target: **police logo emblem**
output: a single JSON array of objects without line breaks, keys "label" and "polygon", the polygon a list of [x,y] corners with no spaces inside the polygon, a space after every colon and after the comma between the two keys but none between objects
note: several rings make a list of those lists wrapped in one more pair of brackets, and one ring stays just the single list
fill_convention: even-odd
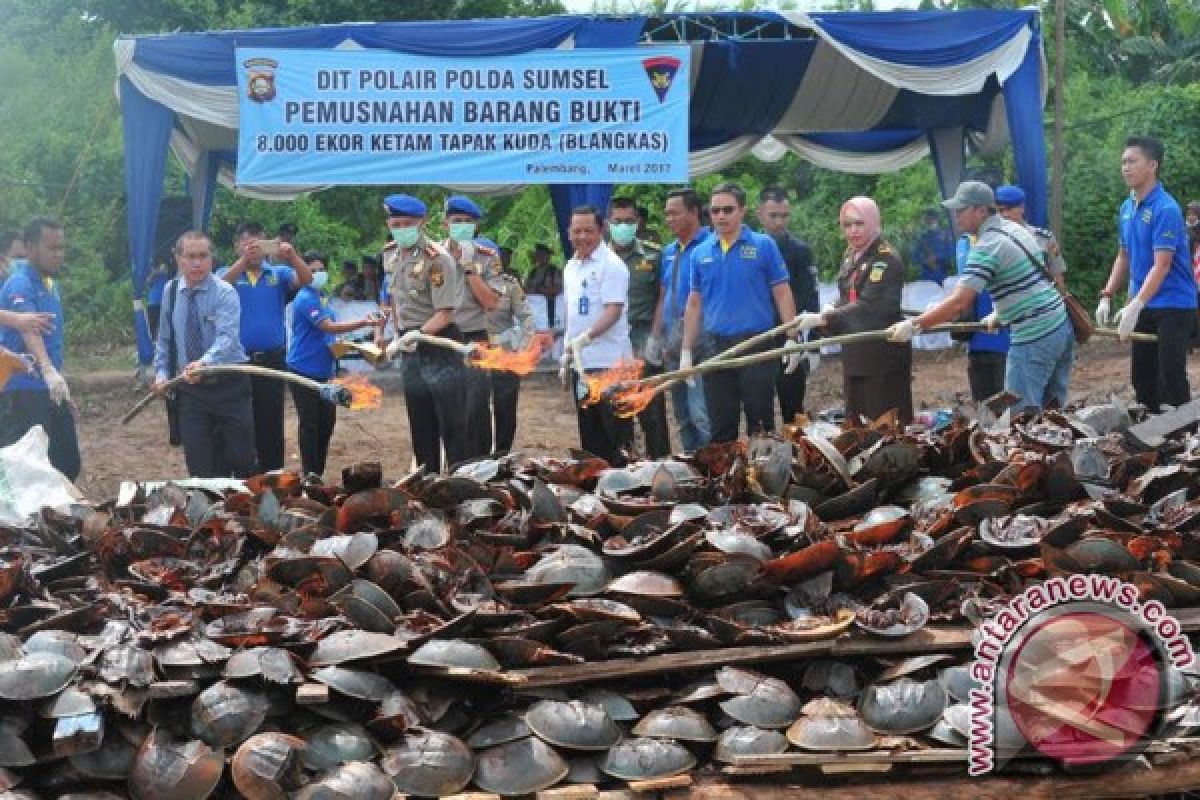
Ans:
[{"label": "police logo emblem", "polygon": [[746,245],[741,248],[741,257],[745,259],[753,259],[757,257],[757,251],[754,246]]},{"label": "police logo emblem", "polygon": [[444,275],[442,269],[439,267],[435,266],[430,269],[430,279],[431,285],[435,288],[440,288],[444,282]]},{"label": "police logo emblem", "polygon": [[1152,213],[1150,209],[1146,209],[1142,211],[1141,218],[1143,222],[1147,224],[1151,223],[1152,219]]},{"label": "police logo emblem", "polygon": [[644,59],[642,64],[651,85],[660,103],[664,102],[665,98],[673,83],[681,63],[679,59],[667,56]]},{"label": "police logo emblem", "polygon": [[271,102],[276,96],[275,74],[279,62],[268,58],[252,58],[245,61],[243,65],[247,72],[246,84],[248,97],[255,102],[262,103]]}]

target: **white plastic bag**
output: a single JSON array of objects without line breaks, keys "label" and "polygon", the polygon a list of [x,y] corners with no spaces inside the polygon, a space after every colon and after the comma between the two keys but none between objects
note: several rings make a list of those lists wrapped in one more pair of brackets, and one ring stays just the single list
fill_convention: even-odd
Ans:
[{"label": "white plastic bag", "polygon": [[52,466],[48,457],[48,437],[41,426],[33,426],[20,440],[9,446],[0,449],[0,524],[21,526],[27,521],[45,506],[66,513],[72,505],[83,501],[83,495],[66,477]]}]

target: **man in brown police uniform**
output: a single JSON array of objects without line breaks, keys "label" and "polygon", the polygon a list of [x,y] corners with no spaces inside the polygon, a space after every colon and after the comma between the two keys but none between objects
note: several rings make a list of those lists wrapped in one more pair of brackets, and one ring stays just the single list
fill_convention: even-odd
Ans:
[{"label": "man in brown police uniform", "polygon": [[404,352],[402,368],[406,406],[414,452],[419,465],[434,473],[441,470],[442,448],[450,465],[465,459],[467,451],[464,408],[464,364],[458,352],[417,342],[416,334],[421,333],[462,341],[462,336],[454,318],[463,293],[462,274],[452,255],[425,236],[426,205],[410,195],[396,194],[384,199],[388,227],[393,241],[384,252],[384,268],[392,275],[391,298],[398,338],[386,349],[390,358]]},{"label": "man in brown police uniform", "polygon": [[[661,373],[662,355],[646,354],[646,344],[651,332],[660,286],[659,270],[661,247],[638,238],[639,218],[636,203],[630,198],[615,198],[610,202],[608,222],[609,235],[613,250],[625,263],[629,272],[628,298],[626,308],[634,354],[644,362],[644,375]],[[670,454],[671,450],[664,395],[660,393],[638,417],[645,437],[647,455],[652,458],[663,458]]]},{"label": "man in brown police uniform", "polygon": [[[445,201],[445,224],[448,236],[443,246],[458,262],[464,283],[461,303],[456,314],[456,321],[465,342],[489,342],[487,314],[495,308],[499,299],[496,292],[485,282],[490,271],[499,271],[499,253],[489,245],[476,240],[482,212],[478,205],[465,196],[450,196]],[[492,418],[489,402],[491,391],[490,376],[486,370],[466,367],[465,387],[467,459],[490,454],[493,445]]]}]

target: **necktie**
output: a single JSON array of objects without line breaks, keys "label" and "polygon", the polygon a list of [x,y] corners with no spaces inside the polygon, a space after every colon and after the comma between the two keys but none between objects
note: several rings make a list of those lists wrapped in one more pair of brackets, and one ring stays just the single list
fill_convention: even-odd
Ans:
[{"label": "necktie", "polygon": [[203,333],[197,299],[197,291],[189,290],[184,336],[186,362],[191,363],[199,359],[204,353],[206,349],[203,344]]}]

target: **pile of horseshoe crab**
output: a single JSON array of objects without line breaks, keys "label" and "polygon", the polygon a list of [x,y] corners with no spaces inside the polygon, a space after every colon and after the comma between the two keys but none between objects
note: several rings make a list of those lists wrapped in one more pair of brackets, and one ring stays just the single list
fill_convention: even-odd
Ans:
[{"label": "pile of horseshoe crab", "polygon": [[[171,484],[131,491],[108,503],[42,513],[23,527],[0,528],[0,797],[152,800],[439,797],[472,790],[517,797],[568,784],[610,785],[720,770],[752,755],[964,748],[970,726],[971,646],[921,651],[931,631],[970,631],[1026,587],[1055,577],[1089,573],[1116,577],[1135,587],[1138,601],[1176,610],[1200,605],[1200,437],[1179,434],[1156,452],[1127,444],[1128,411],[1099,407],[1030,417],[987,429],[958,418],[938,432],[819,423],[618,469],[580,451],[561,457],[516,454],[471,462],[442,475],[415,473],[389,484],[370,462],[346,470],[336,487],[285,473],[258,476],[223,492]],[[1165,687],[1162,735],[1185,736],[1200,724],[1195,675],[1171,669]],[[691,653],[697,658],[662,671],[569,680],[599,662]],[[871,644],[845,656],[803,645],[846,641]],[[554,687],[528,679],[556,669]],[[1024,746],[1014,729],[1006,746]]]}]

